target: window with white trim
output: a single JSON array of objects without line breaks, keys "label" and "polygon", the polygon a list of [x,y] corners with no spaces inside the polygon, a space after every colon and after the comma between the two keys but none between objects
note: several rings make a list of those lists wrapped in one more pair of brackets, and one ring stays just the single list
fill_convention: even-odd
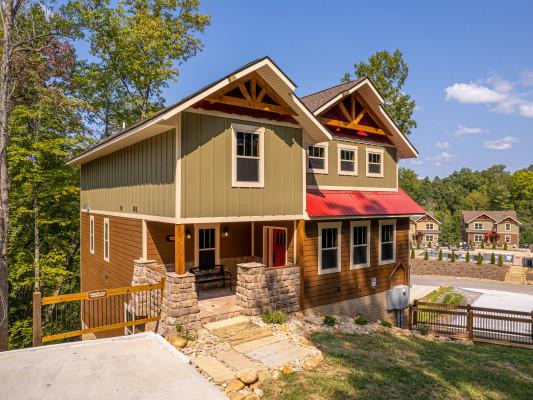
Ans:
[{"label": "window with white trim", "polygon": [[474,225],[474,229],[477,230],[482,230],[483,228],[483,222],[475,222]]},{"label": "window with white trim", "polygon": [[395,247],[396,243],[396,220],[379,220],[379,237],[380,241],[379,246],[379,264],[386,264],[395,262],[396,258],[396,251]]},{"label": "window with white trim", "polygon": [[327,174],[328,170],[328,145],[310,145],[307,150],[308,158],[308,166],[307,168],[308,172],[318,173],[322,173]]},{"label": "window with white trim", "polygon": [[94,221],[94,216],[90,216],[90,253],[93,254],[94,254],[95,248],[95,244],[94,239],[95,241],[94,228],[95,228]]},{"label": "window with white trim", "polygon": [[264,128],[237,124],[232,124],[232,155],[233,159],[232,178],[232,183],[234,187],[264,187]]},{"label": "window with white trim", "polygon": [[369,244],[370,240],[370,221],[351,221],[350,226],[351,237],[350,240],[351,246],[350,251],[351,269],[366,267],[370,266],[370,248]]},{"label": "window with white trim", "polygon": [[338,175],[344,175],[357,176],[357,147],[348,145],[338,145]]},{"label": "window with white trim", "polygon": [[104,221],[103,228],[104,229],[103,234],[104,244],[103,242],[104,251],[103,256],[104,254],[104,260],[108,262],[109,262],[110,254],[110,230],[109,219],[104,217]]},{"label": "window with white trim", "polygon": [[434,228],[434,224],[432,223],[426,223],[426,230],[433,230]]},{"label": "window with white trim", "polygon": [[505,231],[511,231],[511,224],[509,223],[505,223]]},{"label": "window with white trim", "polygon": [[370,177],[383,177],[383,159],[384,151],[381,149],[372,149],[366,148],[366,154],[367,160],[366,175]]},{"label": "window with white trim", "polygon": [[511,236],[509,235],[505,235],[504,237],[505,243],[511,243]]},{"label": "window with white trim", "polygon": [[425,242],[428,243],[432,243],[434,240],[433,241],[434,237],[433,235],[425,235]]},{"label": "window with white trim", "polygon": [[483,240],[483,235],[481,234],[475,234],[474,237],[474,242],[479,243],[481,243]]},{"label": "window with white trim", "polygon": [[318,256],[319,260],[318,271],[319,275],[329,273],[340,272],[341,268],[341,230],[342,222],[336,222],[334,223],[320,223],[318,226],[319,231],[318,244]]}]

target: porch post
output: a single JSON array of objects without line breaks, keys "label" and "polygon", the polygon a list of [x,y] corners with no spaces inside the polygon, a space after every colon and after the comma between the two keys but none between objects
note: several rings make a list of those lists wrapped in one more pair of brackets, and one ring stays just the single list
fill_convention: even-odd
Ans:
[{"label": "porch post", "polygon": [[182,224],[176,224],[175,227],[175,273],[179,275],[185,274],[185,226]]}]

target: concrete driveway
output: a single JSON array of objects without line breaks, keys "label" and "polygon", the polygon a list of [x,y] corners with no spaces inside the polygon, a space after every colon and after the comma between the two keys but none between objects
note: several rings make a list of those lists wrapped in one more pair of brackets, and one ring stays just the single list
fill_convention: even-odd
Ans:
[{"label": "concrete driveway", "polygon": [[53,400],[66,399],[89,400],[146,400],[165,400],[169,399],[192,400],[227,399],[220,391],[197,372],[189,363],[188,358],[174,348],[160,336],[153,333],[138,334],[138,335],[46,346],[0,353],[1,398],[13,400]]}]

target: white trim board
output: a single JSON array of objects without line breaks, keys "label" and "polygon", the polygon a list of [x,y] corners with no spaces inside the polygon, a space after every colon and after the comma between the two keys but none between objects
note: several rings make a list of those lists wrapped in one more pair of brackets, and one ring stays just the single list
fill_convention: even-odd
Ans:
[{"label": "white trim board", "polygon": [[351,191],[361,191],[384,192],[398,192],[398,188],[395,187],[391,188],[368,187],[352,186],[340,186],[318,185],[307,185],[307,189],[320,190],[328,190]]},{"label": "white trim board", "polygon": [[160,222],[169,223],[176,223],[176,218],[172,217],[155,216],[151,215],[142,214],[138,214],[119,212],[99,210],[89,209],[83,209],[80,211],[89,214],[105,215],[109,216],[140,220],[144,219],[148,221]]}]

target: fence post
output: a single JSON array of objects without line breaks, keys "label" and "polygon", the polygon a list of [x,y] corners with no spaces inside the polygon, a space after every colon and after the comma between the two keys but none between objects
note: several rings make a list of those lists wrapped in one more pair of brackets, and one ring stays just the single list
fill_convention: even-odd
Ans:
[{"label": "fence post", "polygon": [[531,324],[530,333],[532,344],[533,342],[533,311],[531,311]]},{"label": "fence post", "polygon": [[409,306],[408,311],[408,329],[411,330],[412,330],[413,322],[412,324],[413,318],[413,308],[410,304]]},{"label": "fence post", "polygon": [[[413,314],[412,323],[414,326],[417,326],[418,322],[418,312],[417,310],[413,310]],[[418,299],[415,299],[414,302],[414,308],[418,308],[419,307],[419,303]]]},{"label": "fence post", "polygon": [[474,331],[473,324],[473,311],[471,310],[471,306],[469,303],[467,306],[467,325],[466,327],[467,331],[467,335],[469,340],[473,340],[473,329]]},{"label": "fence post", "polygon": [[42,341],[41,320],[41,292],[33,292],[33,346],[37,346],[41,345]]}]

